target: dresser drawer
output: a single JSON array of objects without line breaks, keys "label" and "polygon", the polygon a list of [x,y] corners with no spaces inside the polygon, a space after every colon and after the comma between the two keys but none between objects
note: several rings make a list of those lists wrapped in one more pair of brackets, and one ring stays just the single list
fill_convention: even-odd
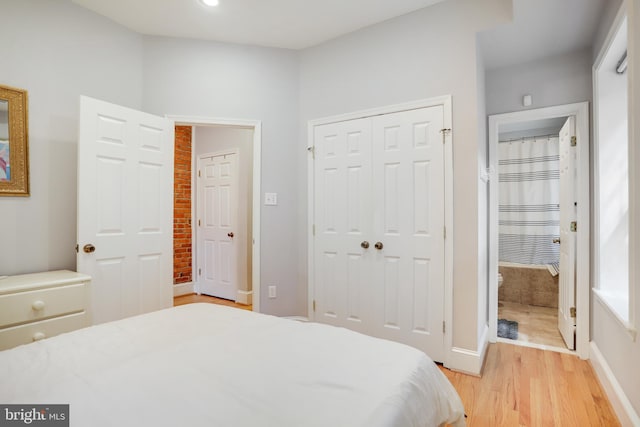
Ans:
[{"label": "dresser drawer", "polygon": [[0,328],[48,318],[61,315],[84,311],[86,306],[86,287],[84,283],[65,286],[1,295],[0,296]]},{"label": "dresser drawer", "polygon": [[0,330],[0,350],[4,350],[43,339],[89,326],[88,323],[88,318],[85,312],[82,312],[69,315],[7,328]]}]

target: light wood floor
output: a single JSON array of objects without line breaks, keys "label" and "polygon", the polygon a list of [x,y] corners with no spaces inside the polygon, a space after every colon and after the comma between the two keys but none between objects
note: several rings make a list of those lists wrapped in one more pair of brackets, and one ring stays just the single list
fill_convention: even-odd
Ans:
[{"label": "light wood floor", "polygon": [[581,360],[575,355],[501,343],[491,344],[487,352],[482,378],[470,376],[441,368],[457,390],[463,401],[468,418],[467,423],[468,427],[511,427],[526,426],[557,427],[615,427],[620,425],[601,387],[589,362]]},{"label": "light wood floor", "polygon": [[[461,396],[466,411],[468,427],[517,427],[521,426],[544,427],[616,427],[620,425],[588,361],[584,361],[571,354],[548,351],[502,343],[489,345],[482,377],[471,376],[441,368]],[[202,295],[191,294],[174,298],[174,305],[179,305],[200,302],[219,304],[250,310],[251,306],[241,305],[231,301]]]},{"label": "light wood floor", "polygon": [[553,308],[532,306],[509,302],[500,301],[498,309],[498,319],[505,319],[518,322],[518,341],[527,342],[547,346],[563,348],[567,348],[558,330],[557,324],[558,308]]},{"label": "light wood floor", "polygon": [[205,295],[190,294],[188,295],[174,297],[174,306],[193,303],[209,303],[228,306],[251,311],[252,309],[252,305],[247,305],[239,304],[229,300],[218,298],[213,297]]}]

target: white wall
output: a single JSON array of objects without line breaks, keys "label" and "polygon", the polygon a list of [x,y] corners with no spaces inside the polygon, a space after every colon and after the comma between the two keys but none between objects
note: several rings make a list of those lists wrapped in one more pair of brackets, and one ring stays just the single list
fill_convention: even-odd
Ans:
[{"label": "white wall", "polygon": [[260,309],[264,312],[277,315],[306,315],[306,305],[299,305],[299,292],[306,292],[306,281],[301,284],[296,270],[291,261],[297,259],[300,246],[296,224],[298,220],[298,174],[296,162],[300,161],[297,150],[304,151],[298,140],[298,55],[295,51],[182,39],[155,37],[144,37],[143,57],[144,61],[143,110],[156,114],[262,120],[262,141],[261,178],[262,192],[278,192],[278,206],[261,206],[261,288],[276,284],[278,291],[277,299],[268,299],[265,291],[261,293]]},{"label": "white wall", "polygon": [[[591,50],[585,50],[580,52],[565,55],[546,58],[538,61],[506,67],[488,70],[486,74],[487,108],[488,115],[546,107],[577,102],[590,101],[592,97],[592,79],[591,75],[592,57]],[[523,95],[532,94],[533,104],[529,107],[523,107],[522,102]]]},{"label": "white wall", "polygon": [[0,197],[0,223],[2,227],[0,250],[0,275],[6,275],[57,269],[75,269],[77,132],[79,96],[85,95],[139,109],[142,101],[142,44],[140,36],[106,19],[66,1],[34,0],[1,0],[0,47],[0,83],[26,89],[29,97],[29,151],[31,196],[26,198]]},{"label": "white wall", "polygon": [[476,40],[477,64],[477,88],[478,144],[478,177],[477,181],[478,191],[478,326],[477,324],[479,341],[482,335],[488,326],[489,314],[489,264],[489,222],[488,199],[489,183],[480,179],[488,165],[488,140],[486,106],[486,72],[479,40]]},{"label": "white wall", "polygon": [[[485,322],[485,314],[478,311],[479,292],[487,292],[478,284],[479,266],[478,241],[478,149],[486,142],[478,142],[478,90],[476,68],[476,32],[511,18],[511,2],[502,0],[486,1],[480,5],[471,0],[452,0],[364,29],[301,52],[300,105],[302,124],[297,162],[304,166],[299,173],[299,192],[306,195],[306,125],[308,120],[354,111],[442,95],[451,94],[453,101],[454,213],[454,257],[453,346],[474,351],[478,349],[478,322]],[[300,221],[300,249],[305,252],[299,257],[301,265],[306,258],[306,222]],[[306,201],[301,201],[298,210],[306,216]],[[306,270],[301,268],[300,277],[306,277]]]},{"label": "white wall", "polygon": [[[252,243],[252,213],[253,141],[253,129],[235,127],[195,126],[193,148],[197,164],[197,160],[200,155],[220,152],[224,150],[234,149],[238,154],[238,221],[234,239],[238,243],[238,254],[246,254],[239,257],[239,261],[238,272],[238,290],[252,291],[251,277]],[[192,202],[192,209],[198,209],[198,197]],[[194,276],[194,283],[198,278]]]}]

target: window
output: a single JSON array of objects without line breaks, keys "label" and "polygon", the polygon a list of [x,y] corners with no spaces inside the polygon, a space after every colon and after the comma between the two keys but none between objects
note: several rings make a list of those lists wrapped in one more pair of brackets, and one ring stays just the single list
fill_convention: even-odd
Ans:
[{"label": "window", "polygon": [[617,26],[608,39],[594,68],[594,113],[596,145],[595,150],[596,166],[594,186],[596,195],[595,202],[595,292],[603,303],[628,327],[630,322],[629,275],[629,179],[628,96],[628,75],[626,71],[627,39],[627,18],[623,16],[616,20]]}]

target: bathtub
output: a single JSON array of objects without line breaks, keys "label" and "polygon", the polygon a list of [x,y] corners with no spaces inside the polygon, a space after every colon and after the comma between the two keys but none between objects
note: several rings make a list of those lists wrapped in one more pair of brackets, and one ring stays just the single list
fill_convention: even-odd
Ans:
[{"label": "bathtub", "polygon": [[512,302],[527,305],[558,308],[558,286],[559,276],[552,276],[546,265],[529,265],[506,262],[499,262],[498,270],[503,277],[503,284],[499,287],[498,294],[498,301]]}]

